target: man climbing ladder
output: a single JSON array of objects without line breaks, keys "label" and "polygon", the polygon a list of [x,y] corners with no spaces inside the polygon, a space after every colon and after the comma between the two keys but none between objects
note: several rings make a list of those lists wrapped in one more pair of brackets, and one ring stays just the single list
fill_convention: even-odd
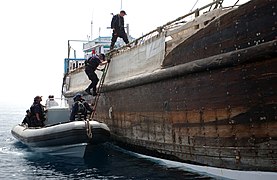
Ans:
[{"label": "man climbing ladder", "polygon": [[[105,60],[105,56],[104,54],[100,54],[99,57],[95,54],[93,54],[89,59],[85,61],[85,71],[90,81],[91,79],[91,83],[85,90],[85,92],[91,95],[96,96],[97,94],[97,89],[96,87],[99,80],[95,71],[99,65],[104,65],[110,62]],[[91,89],[93,89],[93,93],[91,93]]]},{"label": "man climbing ladder", "polygon": [[[105,64],[105,66],[102,72],[103,72],[102,76],[101,77],[99,86],[96,92],[96,96],[94,102],[90,103],[93,105],[93,110],[90,116],[86,121],[86,125],[87,135],[89,138],[92,138],[92,129],[90,125],[89,121],[93,119],[94,115],[95,115],[96,109],[100,95],[101,90],[103,86],[104,82],[106,76],[110,61],[110,59],[108,59]],[[105,60],[105,56],[102,56],[103,60]],[[96,84],[95,86],[95,91],[96,89]],[[97,83],[99,81],[98,79]]]},{"label": "man climbing ladder", "polygon": [[96,109],[100,95],[101,90],[103,86],[106,75],[110,64],[110,59],[108,59],[107,62],[108,62],[105,66],[103,70],[103,73],[100,80],[99,86],[97,91],[97,95],[96,96],[93,105],[94,103],[93,107],[93,111],[90,117],[90,119],[93,119],[94,115],[95,115]]}]

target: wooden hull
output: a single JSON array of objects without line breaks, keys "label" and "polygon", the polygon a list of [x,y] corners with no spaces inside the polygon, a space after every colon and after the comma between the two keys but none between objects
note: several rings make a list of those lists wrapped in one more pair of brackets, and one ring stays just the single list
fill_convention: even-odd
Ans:
[{"label": "wooden hull", "polygon": [[[277,110],[276,98],[277,86],[277,58],[264,61],[231,68],[227,68],[172,78],[157,82],[109,92],[103,94],[98,105],[96,118],[102,120],[107,123],[116,140],[120,145],[137,152],[141,150],[149,155],[164,157],[168,159],[234,169],[247,170],[265,170],[276,171],[277,141]],[[112,106],[112,113],[108,113]]]},{"label": "wooden hull", "polygon": [[[136,152],[161,158],[193,164],[238,170],[265,171],[277,172],[277,51],[276,13],[277,0],[268,1],[257,0],[251,2],[212,21],[209,25],[188,38],[167,54],[162,62],[162,68],[154,72],[140,75],[126,81],[120,81],[113,84],[106,84],[103,88],[97,107],[97,112],[95,118],[105,122],[110,128],[114,142],[122,147]],[[86,96],[87,100],[91,100],[92,96]]]}]

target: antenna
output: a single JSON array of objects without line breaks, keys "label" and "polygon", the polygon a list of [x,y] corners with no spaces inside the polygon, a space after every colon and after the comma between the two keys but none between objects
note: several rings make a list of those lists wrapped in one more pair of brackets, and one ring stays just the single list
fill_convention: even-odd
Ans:
[{"label": "antenna", "polygon": [[195,4],[193,6],[190,11],[191,13],[198,2],[198,0],[196,0]]},{"label": "antenna", "polygon": [[92,41],[93,39],[93,12],[92,10],[92,14],[91,27],[91,36],[90,37]]},{"label": "antenna", "polygon": [[99,27],[99,36],[100,38],[101,27]]},{"label": "antenna", "polygon": [[120,10],[122,10],[122,0],[121,1],[121,5]]}]

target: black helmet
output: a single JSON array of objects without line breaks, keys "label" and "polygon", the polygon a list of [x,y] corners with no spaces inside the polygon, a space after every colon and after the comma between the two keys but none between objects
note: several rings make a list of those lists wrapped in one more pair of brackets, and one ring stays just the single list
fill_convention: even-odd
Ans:
[{"label": "black helmet", "polygon": [[99,53],[99,59],[101,60],[105,60],[105,54],[101,53],[100,55]]},{"label": "black helmet", "polygon": [[81,98],[83,96],[79,93],[77,93],[73,98],[74,102],[75,101]]}]

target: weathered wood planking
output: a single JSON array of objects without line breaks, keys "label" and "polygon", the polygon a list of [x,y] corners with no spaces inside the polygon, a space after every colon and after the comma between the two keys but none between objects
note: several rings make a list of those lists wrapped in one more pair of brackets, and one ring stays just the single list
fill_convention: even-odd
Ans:
[{"label": "weathered wood planking", "polygon": [[112,132],[112,137],[117,144],[133,151],[159,157],[178,161],[231,169],[267,171],[277,171],[277,49],[276,12],[277,0],[254,0],[230,12],[213,21],[206,27],[200,30],[173,49],[164,59],[161,70],[125,81],[104,86],[98,104],[95,118],[107,123]]},{"label": "weathered wood planking", "polygon": [[212,22],[208,26],[189,38],[177,47],[165,58],[163,65],[165,66],[169,66],[181,64],[199,59],[233,51],[238,49],[242,49],[275,39],[276,39],[276,14],[276,0],[266,0],[264,1],[255,1],[255,3],[248,3],[239,7],[239,10],[234,10],[220,17]]}]

